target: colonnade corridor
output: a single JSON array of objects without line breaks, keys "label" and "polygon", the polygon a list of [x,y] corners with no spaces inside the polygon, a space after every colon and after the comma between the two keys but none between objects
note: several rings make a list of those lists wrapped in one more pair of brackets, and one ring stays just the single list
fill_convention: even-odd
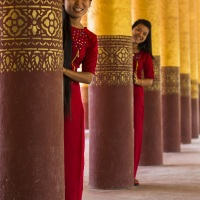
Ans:
[{"label": "colonnade corridor", "polygon": [[192,139],[192,144],[181,144],[181,152],[177,153],[163,153],[163,165],[159,166],[139,166],[138,173],[138,178],[140,182],[140,186],[129,188],[131,189],[111,190],[101,190],[91,189],[88,184],[89,168],[89,134],[86,134],[85,159],[85,166],[84,185],[83,200],[199,200],[200,198],[200,146],[200,138],[196,139]]}]

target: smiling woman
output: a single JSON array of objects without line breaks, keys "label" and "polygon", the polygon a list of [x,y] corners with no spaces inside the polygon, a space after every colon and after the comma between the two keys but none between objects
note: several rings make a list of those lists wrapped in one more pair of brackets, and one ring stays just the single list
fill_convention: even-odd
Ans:
[{"label": "smiling woman", "polygon": [[77,26],[78,25],[82,27],[83,26],[79,23],[77,23],[77,20],[81,19],[82,16],[85,15],[88,10],[89,6],[90,8],[91,2],[93,0],[67,0],[67,1],[65,0],[65,9],[68,14],[69,14],[71,23],[73,24],[74,22]]},{"label": "smiling woman", "polygon": [[[64,124],[64,143],[65,165],[65,200],[82,200],[83,180],[84,156],[84,116],[83,106],[81,98],[80,87],[79,82],[88,84],[91,82],[94,75],[97,61],[97,36],[86,28],[85,29],[81,23],[81,18],[88,10],[91,4],[91,0],[65,0],[63,10],[63,36],[64,58],[63,75],[64,73],[64,111],[65,115]],[[82,71],[77,71],[80,65],[82,65]]]},{"label": "smiling woman", "polygon": [[133,88],[134,86],[134,185],[137,186],[139,185],[139,180],[135,179],[140,158],[141,151],[142,145],[143,125],[144,115],[144,92],[143,87],[152,85],[154,76],[152,56],[151,33],[151,23],[144,19],[139,19],[133,24],[132,29],[132,34],[133,56],[133,70],[134,74],[133,78],[134,82]]}]

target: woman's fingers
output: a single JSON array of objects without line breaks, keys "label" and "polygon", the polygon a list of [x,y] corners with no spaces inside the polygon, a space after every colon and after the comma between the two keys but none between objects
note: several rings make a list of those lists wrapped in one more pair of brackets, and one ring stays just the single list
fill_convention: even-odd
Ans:
[{"label": "woman's fingers", "polygon": [[135,83],[136,83],[138,79],[136,74],[134,72],[134,74],[133,78]]}]

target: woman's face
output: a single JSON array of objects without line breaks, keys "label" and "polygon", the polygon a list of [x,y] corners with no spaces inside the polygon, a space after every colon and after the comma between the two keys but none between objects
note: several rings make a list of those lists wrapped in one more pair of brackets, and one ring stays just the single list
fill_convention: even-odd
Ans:
[{"label": "woman's face", "polygon": [[145,41],[149,33],[149,28],[146,26],[142,24],[138,24],[137,26],[133,28],[132,33],[132,42],[136,44],[139,44]]},{"label": "woman's face", "polygon": [[91,0],[65,0],[65,9],[68,14],[73,18],[80,18],[88,11],[88,7],[89,8],[91,4]]}]

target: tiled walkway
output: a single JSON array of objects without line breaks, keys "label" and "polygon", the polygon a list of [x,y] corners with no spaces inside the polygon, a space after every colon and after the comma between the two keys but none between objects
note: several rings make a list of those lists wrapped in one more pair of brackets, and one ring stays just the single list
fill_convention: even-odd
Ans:
[{"label": "tiled walkway", "polygon": [[139,166],[138,172],[138,176],[140,183],[140,187],[132,187],[131,189],[121,190],[96,190],[88,188],[88,176],[89,172],[88,161],[88,152],[89,141],[88,137],[86,140],[85,161],[85,168],[84,185],[83,200],[148,200],[200,200],[200,139],[193,139],[191,144],[181,145],[181,153],[163,153],[164,164],[161,166]]}]

